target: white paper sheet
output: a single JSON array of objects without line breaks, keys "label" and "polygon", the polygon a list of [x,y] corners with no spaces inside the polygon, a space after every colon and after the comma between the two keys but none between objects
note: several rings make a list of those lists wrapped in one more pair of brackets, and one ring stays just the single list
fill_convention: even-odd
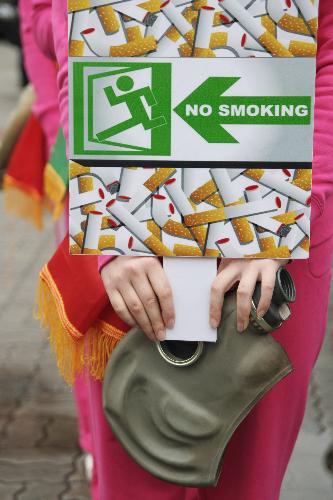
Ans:
[{"label": "white paper sheet", "polygon": [[209,310],[210,288],[217,271],[215,258],[196,258],[186,257],[182,258],[168,257],[163,257],[163,267],[170,281],[173,293],[175,308],[176,319],[174,328],[166,331],[166,340],[179,340],[216,342],[217,336],[217,330],[210,327],[209,320]]}]

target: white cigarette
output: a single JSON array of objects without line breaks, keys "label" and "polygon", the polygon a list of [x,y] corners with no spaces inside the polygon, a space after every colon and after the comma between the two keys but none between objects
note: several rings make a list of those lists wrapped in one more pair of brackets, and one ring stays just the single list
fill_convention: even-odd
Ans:
[{"label": "white cigarette", "polygon": [[172,2],[171,0],[168,0],[161,5],[161,10],[170,22],[170,23],[174,25],[181,35],[186,39],[186,35],[193,30],[192,26],[185,18]]},{"label": "white cigarette", "polygon": [[291,258],[296,259],[305,259],[309,257],[309,253],[299,245],[298,246],[294,248],[294,249],[291,253]]},{"label": "white cigarette", "polygon": [[113,4],[112,5],[113,9],[118,12],[135,20],[145,24],[149,23],[153,23],[157,16],[152,15],[144,9],[140,8],[137,4],[140,3],[136,0],[132,1],[125,1]]},{"label": "white cigarette", "polygon": [[262,199],[262,196],[260,186],[256,184],[251,184],[245,188],[245,196],[247,201],[250,202],[257,201]]},{"label": "white cigarette", "polygon": [[84,250],[98,250],[99,246],[99,240],[103,213],[98,211],[93,211],[88,213],[86,221],[86,226],[84,240],[84,245],[83,243]]},{"label": "white cigarette", "polygon": [[75,178],[70,180],[70,188],[69,190],[70,194],[69,199],[69,206],[70,210],[84,206],[90,204],[96,203],[101,201],[101,197],[100,194],[99,189],[94,189],[93,191],[89,191],[81,193],[78,189],[78,182],[79,178]]},{"label": "white cigarette", "polygon": [[174,203],[176,207],[180,214],[184,216],[193,212],[192,206],[184,192],[180,187],[178,183],[174,177],[165,183],[165,188],[168,194]]},{"label": "white cigarette", "polygon": [[277,207],[275,201],[275,200],[263,199],[261,200],[247,203],[225,207],[224,211],[225,213],[225,218],[229,219],[241,217],[247,217],[251,215],[261,214],[269,212],[276,211]]},{"label": "white cigarette", "polygon": [[246,169],[244,168],[227,168],[227,171],[229,176],[231,180],[233,180],[240,176]]},{"label": "white cigarette", "polygon": [[310,199],[309,192],[305,191],[298,187],[283,179],[278,175],[265,171],[257,182],[277,191],[282,194],[297,201],[302,204],[308,206],[310,203]]},{"label": "white cigarette", "polygon": [[106,57],[109,55],[110,45],[110,41],[105,35],[103,36],[96,28],[90,27],[92,28],[87,28],[82,31],[81,34],[82,37],[88,47],[93,54],[100,57]]},{"label": "white cigarette", "polygon": [[147,26],[146,36],[154,36],[157,41],[159,42],[163,36],[170,27],[170,22],[163,13],[159,13],[158,12],[156,21],[154,22],[152,26]]},{"label": "white cigarette", "polygon": [[121,172],[120,179],[119,178],[120,185],[118,194],[117,198],[120,198],[124,200],[129,200],[134,194],[141,179],[140,170],[137,168],[128,167],[124,167]]},{"label": "white cigarette", "polygon": [[248,219],[249,222],[261,227],[272,233],[273,233],[280,237],[285,236],[290,232],[290,227],[264,214],[249,216]]},{"label": "white cigarette", "polygon": [[277,23],[278,23],[285,13],[286,9],[283,0],[267,0],[267,11],[270,17]]},{"label": "white cigarette", "polygon": [[160,194],[158,195],[154,195],[152,201],[152,217],[155,222],[162,228],[170,218],[171,214],[168,208],[169,201],[166,196]]},{"label": "white cigarette", "polygon": [[210,169],[211,174],[216,184],[219,191],[221,197],[225,205],[229,205],[233,203],[243,197],[243,193],[241,189],[238,184],[239,183],[232,182],[228,173],[225,168],[216,168],[214,169]]},{"label": "white cigarette", "polygon": [[180,55],[178,49],[178,44],[173,41],[166,36],[163,36],[158,43],[156,51],[153,52],[148,54],[147,57],[180,57]]},{"label": "white cigarette", "polygon": [[242,26],[253,36],[257,39],[264,34],[266,30],[256,18],[252,17],[244,7],[236,0],[220,0],[221,6],[227,10],[231,15],[235,17]]},{"label": "white cigarette", "polygon": [[295,219],[297,226],[302,230],[305,235],[310,236],[310,218],[308,217],[303,213],[299,214],[298,214]]},{"label": "white cigarette", "polygon": [[243,254],[236,249],[236,248],[231,242],[229,237],[225,237],[217,241],[216,244],[217,247],[223,256],[223,257],[228,258],[238,258],[243,256]]},{"label": "white cigarette", "polygon": [[304,232],[295,224],[291,226],[292,228],[288,235],[285,237],[281,238],[280,246],[287,246],[291,252],[297,247],[304,238]]},{"label": "white cigarette", "polygon": [[121,222],[125,225],[129,232],[130,232],[139,239],[143,242],[151,236],[150,231],[146,228],[144,224],[139,222],[134,215],[132,215],[124,205],[120,202],[116,200],[112,200],[112,203],[107,204],[107,210],[113,215]]},{"label": "white cigarette", "polygon": [[200,9],[197,24],[194,47],[197,48],[202,48],[209,49],[210,45],[210,41],[215,12],[215,7],[205,6]]},{"label": "white cigarette", "polygon": [[318,17],[318,13],[311,0],[293,0],[301,12],[302,16],[304,17],[305,21],[309,21]]}]

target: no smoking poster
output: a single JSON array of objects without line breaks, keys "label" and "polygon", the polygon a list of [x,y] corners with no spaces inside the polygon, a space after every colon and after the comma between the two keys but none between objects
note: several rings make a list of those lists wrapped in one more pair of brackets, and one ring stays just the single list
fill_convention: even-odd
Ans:
[{"label": "no smoking poster", "polygon": [[318,4],[310,0],[217,0],[189,1],[130,0],[107,2],[99,0],[69,0],[70,148],[70,252],[76,254],[191,256],[202,257],[307,258],[309,250],[315,62]]}]

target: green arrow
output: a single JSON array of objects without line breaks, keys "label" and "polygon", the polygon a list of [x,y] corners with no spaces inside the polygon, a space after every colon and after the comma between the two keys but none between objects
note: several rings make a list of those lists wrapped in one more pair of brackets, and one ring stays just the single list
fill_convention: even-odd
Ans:
[{"label": "green arrow", "polygon": [[210,77],[198,87],[173,110],[190,126],[209,143],[239,143],[236,139],[224,129],[222,125],[309,125],[311,121],[311,96],[227,96],[223,94],[241,78],[235,77]]}]

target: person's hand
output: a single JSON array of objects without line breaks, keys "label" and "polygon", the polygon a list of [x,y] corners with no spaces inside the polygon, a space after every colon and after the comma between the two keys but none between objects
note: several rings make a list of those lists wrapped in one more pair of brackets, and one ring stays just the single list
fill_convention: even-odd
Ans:
[{"label": "person's hand", "polygon": [[224,298],[224,294],[238,282],[237,291],[237,330],[241,332],[245,330],[248,326],[251,307],[251,301],[255,286],[257,281],[261,281],[261,295],[257,310],[257,314],[260,318],[266,313],[270,305],[275,283],[277,270],[288,262],[288,260],[280,259],[231,259],[223,258],[219,267],[217,276],[214,280],[211,287],[210,310],[210,323],[213,328],[217,328],[221,320],[221,314]]},{"label": "person's hand", "polygon": [[164,340],[166,327],[170,329],[174,327],[175,315],[171,287],[159,259],[155,257],[144,257],[120,256],[110,262],[103,267],[101,273],[102,280],[114,311],[119,315],[122,320],[130,326],[139,325],[149,338],[154,341],[159,340]]}]

